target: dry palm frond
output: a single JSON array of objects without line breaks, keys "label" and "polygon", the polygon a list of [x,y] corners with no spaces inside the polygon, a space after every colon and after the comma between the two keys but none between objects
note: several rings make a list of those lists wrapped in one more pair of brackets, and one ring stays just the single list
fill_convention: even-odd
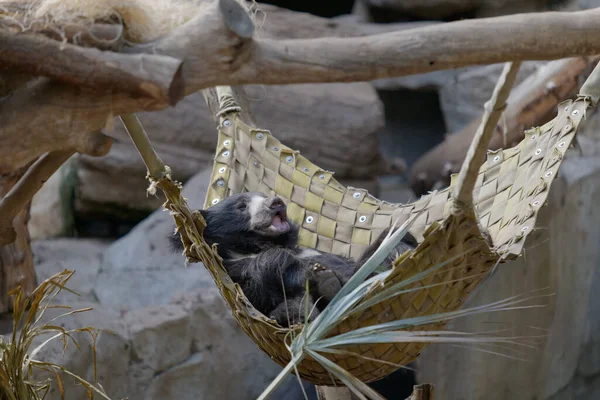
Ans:
[{"label": "dry palm frond", "polygon": [[[35,381],[34,374],[35,370],[48,372],[55,377],[57,385],[62,397],[64,397],[65,389],[60,373],[65,374],[73,378],[86,389],[90,399],[94,399],[94,392],[104,399],[110,400],[102,388],[92,384],[58,364],[37,360],[36,355],[49,343],[57,339],[62,341],[64,352],[70,340],[79,349],[79,345],[72,335],[78,332],[84,332],[90,334],[94,363],[94,377],[96,371],[95,358],[95,341],[98,331],[91,327],[86,327],[68,330],[62,327],[57,321],[67,316],[91,310],[91,308],[73,310],[69,307],[52,305],[53,299],[63,290],[77,294],[65,286],[74,272],[64,270],[41,283],[30,296],[24,296],[22,288],[18,287],[10,293],[14,298],[13,327],[12,333],[7,341],[0,336],[0,400],[43,400],[50,389],[52,382],[51,378],[41,381]],[[64,313],[46,322],[40,322],[46,311],[51,308],[58,308],[65,309]],[[42,343],[32,349],[34,339],[43,339]]]}]

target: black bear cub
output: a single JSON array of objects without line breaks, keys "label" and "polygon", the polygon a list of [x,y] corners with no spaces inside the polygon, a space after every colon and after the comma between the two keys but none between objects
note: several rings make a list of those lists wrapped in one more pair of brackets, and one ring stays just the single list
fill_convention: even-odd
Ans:
[{"label": "black bear cub", "polygon": [[[387,234],[387,229],[372,243],[358,261],[298,246],[299,227],[287,219],[285,203],[279,197],[268,197],[261,193],[251,192],[231,195],[219,203],[201,212],[207,223],[203,236],[209,245],[217,244],[217,250],[231,279],[240,285],[245,295],[255,308],[284,326],[313,319],[330,301],[355,272],[373,253]],[[416,241],[411,235],[406,235],[395,251],[401,253],[416,246]],[[310,292],[308,298],[310,316],[305,317],[306,306],[305,285],[308,279]],[[178,237],[172,237],[175,248],[181,249],[182,245]]]}]

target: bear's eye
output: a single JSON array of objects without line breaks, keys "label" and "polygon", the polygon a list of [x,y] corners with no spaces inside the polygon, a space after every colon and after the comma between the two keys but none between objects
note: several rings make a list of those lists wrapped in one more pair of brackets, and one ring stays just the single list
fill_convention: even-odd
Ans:
[{"label": "bear's eye", "polygon": [[241,203],[238,205],[238,209],[241,210],[245,210],[247,206],[246,203]]}]

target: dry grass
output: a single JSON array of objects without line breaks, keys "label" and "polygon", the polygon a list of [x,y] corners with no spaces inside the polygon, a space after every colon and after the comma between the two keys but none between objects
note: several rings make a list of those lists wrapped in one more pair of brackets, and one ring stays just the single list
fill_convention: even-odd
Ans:
[{"label": "dry grass", "polygon": [[[40,400],[45,398],[53,382],[51,378],[40,381],[35,380],[35,372],[46,372],[53,376],[63,398],[66,390],[60,374],[68,375],[85,387],[89,398],[93,399],[95,394],[104,399],[110,400],[100,385],[95,385],[74,374],[58,364],[37,360],[36,356],[46,345],[55,340],[61,340],[65,351],[70,342],[79,349],[79,345],[72,335],[78,332],[84,332],[90,334],[94,363],[94,378],[96,369],[95,342],[98,331],[91,327],[85,327],[68,330],[62,327],[58,321],[73,314],[90,311],[91,308],[80,309],[74,310],[66,306],[59,306],[51,304],[56,295],[64,290],[75,293],[65,286],[74,272],[66,270],[53,276],[40,284],[30,296],[24,296],[21,286],[10,292],[14,298],[13,331],[7,341],[0,336],[0,400]],[[47,310],[52,308],[60,308],[66,311],[46,322],[41,322],[42,318]],[[37,347],[32,348],[35,338],[44,340]]]}]

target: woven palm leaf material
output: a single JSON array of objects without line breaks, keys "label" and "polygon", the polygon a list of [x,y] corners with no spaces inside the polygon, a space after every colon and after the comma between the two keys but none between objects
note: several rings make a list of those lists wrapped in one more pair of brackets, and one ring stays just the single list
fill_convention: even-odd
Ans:
[{"label": "woven palm leaf material", "polygon": [[[391,286],[444,261],[453,260],[412,286],[439,285],[405,293],[355,313],[340,321],[329,334],[334,335],[377,323],[458,310],[491,269],[499,262],[520,256],[526,238],[533,231],[538,211],[545,202],[560,165],[591,102],[588,98],[579,97],[576,101],[566,101],[559,106],[557,117],[545,125],[527,131],[523,140],[515,147],[488,153],[487,161],[481,166],[474,192],[474,209],[460,209],[450,197],[456,178],[448,189],[431,193],[410,204],[393,204],[376,199],[364,190],[344,186],[337,182],[330,171],[323,170],[277,140],[269,131],[251,126],[244,122],[232,98],[221,99],[221,110],[218,115],[218,141],[211,180],[204,207],[210,207],[231,194],[248,191],[257,191],[280,196],[287,204],[289,217],[300,226],[300,245],[345,256],[357,257],[384,230],[397,220],[402,223],[412,216],[419,215],[410,230],[420,242],[415,251],[398,256],[391,273],[382,284],[374,286],[363,302]],[[168,200],[164,206],[173,212],[189,261],[203,261],[243,330],[277,363],[285,366],[291,359],[284,342],[290,333],[300,333],[301,326],[283,328],[256,310],[245,297],[239,286],[230,280],[215,249],[208,246],[201,238],[205,223],[199,212],[191,212],[181,197],[179,186],[167,177],[153,183],[165,191]],[[380,379],[415,359],[426,343],[383,343],[343,347],[344,353],[325,355],[364,382]],[[331,375],[312,358],[306,357],[297,368],[304,379],[320,385],[333,384]],[[440,329],[444,323],[434,325],[405,328],[425,330]],[[480,227],[487,231],[487,239],[481,234]]]}]

